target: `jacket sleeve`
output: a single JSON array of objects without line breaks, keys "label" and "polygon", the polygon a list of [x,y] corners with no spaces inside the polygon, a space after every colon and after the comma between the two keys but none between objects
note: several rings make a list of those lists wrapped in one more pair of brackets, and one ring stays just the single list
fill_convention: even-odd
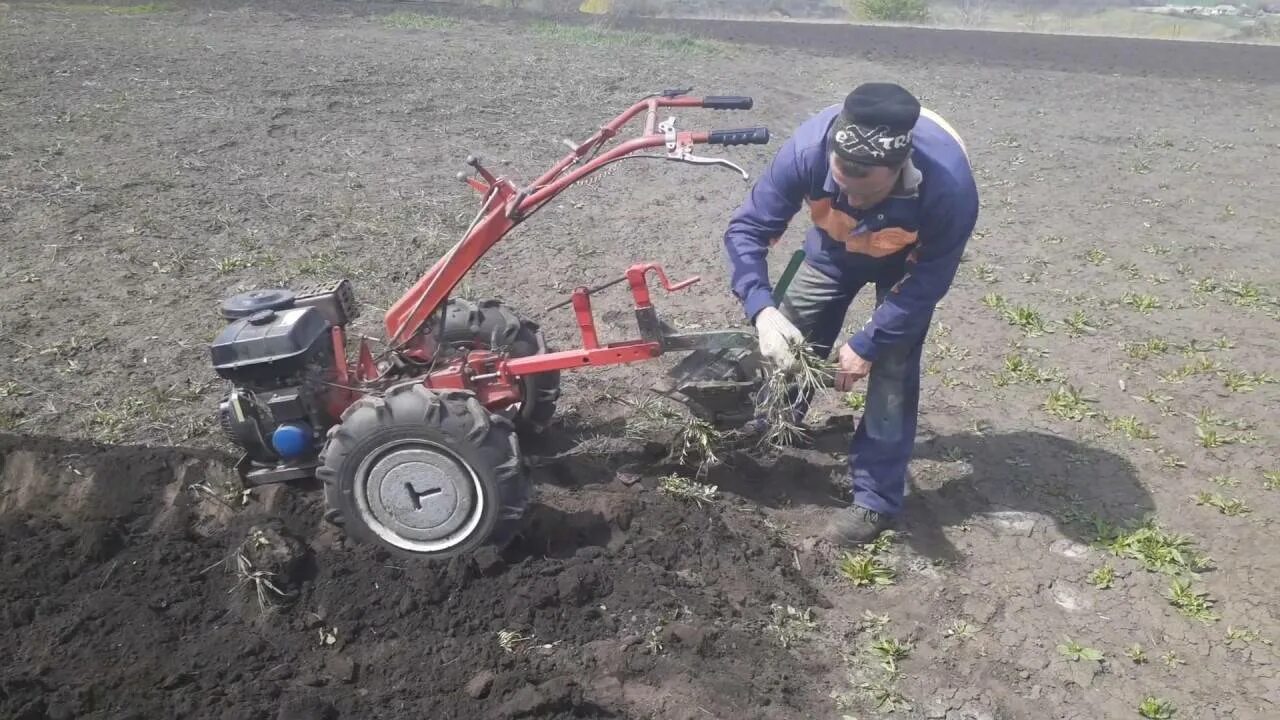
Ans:
[{"label": "jacket sleeve", "polygon": [[773,305],[766,258],[769,247],[779,239],[802,206],[808,187],[808,170],[801,151],[793,136],[780,149],[752,188],[748,197],[732,216],[724,236],[724,244],[731,272],[732,291],[743,304],[746,317],[751,321],[763,309]]},{"label": "jacket sleeve", "polygon": [[886,296],[865,326],[853,335],[848,344],[860,357],[873,362],[885,348],[915,341],[926,331],[933,309],[950,289],[969,238],[976,223],[978,208],[976,194],[961,193],[934,204],[935,210],[927,215],[921,225],[918,247],[908,256],[905,274]]}]

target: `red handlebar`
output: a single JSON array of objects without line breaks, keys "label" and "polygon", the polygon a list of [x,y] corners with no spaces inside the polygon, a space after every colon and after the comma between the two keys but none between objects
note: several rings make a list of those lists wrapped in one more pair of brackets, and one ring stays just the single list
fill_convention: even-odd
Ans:
[{"label": "red handlebar", "polygon": [[[485,253],[516,225],[574,182],[608,164],[640,150],[668,145],[668,134],[657,130],[657,110],[663,107],[700,107],[714,109],[746,109],[752,106],[751,97],[699,97],[665,94],[647,98],[634,104],[580,144],[525,189],[519,189],[508,179],[492,176],[474,164],[486,182],[467,181],[486,195],[486,203],[467,235],[416,282],[386,313],[384,319],[390,346],[398,349],[408,343]],[[677,149],[705,143],[734,144],[768,142],[767,130],[758,128],[745,131],[677,132],[674,139]],[[644,133],[602,153],[603,144],[616,136],[622,127],[642,112],[647,113]],[[670,284],[663,278],[667,290],[679,289],[689,283]]]}]

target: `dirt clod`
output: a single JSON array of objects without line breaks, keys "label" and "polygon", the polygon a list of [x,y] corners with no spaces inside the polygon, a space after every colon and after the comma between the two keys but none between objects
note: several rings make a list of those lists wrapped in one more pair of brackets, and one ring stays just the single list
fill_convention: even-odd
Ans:
[{"label": "dirt clod", "polygon": [[288,698],[281,704],[275,720],[338,720],[339,714],[333,706],[313,695],[301,695]]},{"label": "dirt clod", "polygon": [[470,697],[474,699],[482,699],[487,696],[494,683],[496,677],[495,673],[489,670],[486,670],[479,673],[469,681],[464,688],[464,692]]}]

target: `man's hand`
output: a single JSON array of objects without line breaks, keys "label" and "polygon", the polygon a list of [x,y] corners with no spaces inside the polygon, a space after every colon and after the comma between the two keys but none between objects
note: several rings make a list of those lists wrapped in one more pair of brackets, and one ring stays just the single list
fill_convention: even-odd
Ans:
[{"label": "man's hand", "polygon": [[803,334],[775,307],[766,307],[756,316],[755,325],[758,332],[761,353],[776,366],[784,371],[789,371],[797,360],[792,347],[803,341]]},{"label": "man's hand", "polygon": [[851,391],[856,383],[867,376],[871,371],[872,363],[858,355],[845,343],[840,346],[839,355],[839,365],[835,378],[835,390],[842,392]]}]

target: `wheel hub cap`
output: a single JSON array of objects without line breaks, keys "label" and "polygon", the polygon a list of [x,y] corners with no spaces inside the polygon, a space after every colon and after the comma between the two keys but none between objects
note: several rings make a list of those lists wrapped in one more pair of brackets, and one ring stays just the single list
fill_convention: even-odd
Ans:
[{"label": "wheel hub cap", "polygon": [[483,504],[478,478],[464,462],[448,449],[429,443],[415,442],[408,445],[395,446],[378,455],[365,474],[364,495],[376,531],[394,544],[413,550],[439,550],[464,542],[478,524]]}]

